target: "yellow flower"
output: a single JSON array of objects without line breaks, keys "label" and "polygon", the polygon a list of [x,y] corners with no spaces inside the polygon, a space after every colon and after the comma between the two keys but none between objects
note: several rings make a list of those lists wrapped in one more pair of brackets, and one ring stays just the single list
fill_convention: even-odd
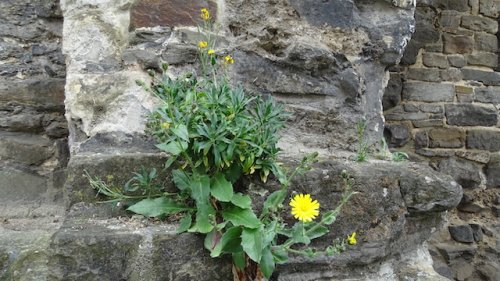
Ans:
[{"label": "yellow flower", "polygon": [[170,123],[168,122],[163,122],[165,123],[161,123],[161,128],[165,129],[169,129],[170,127]]},{"label": "yellow flower", "polygon": [[205,21],[210,19],[210,15],[209,11],[205,8],[202,8],[201,11],[201,15],[200,15],[203,20],[205,20]]},{"label": "yellow flower", "polygon": [[204,49],[202,48],[206,48],[208,46],[208,42],[204,41],[201,41],[198,43],[198,47]]},{"label": "yellow flower", "polygon": [[234,63],[234,59],[229,55],[226,55],[224,59],[227,64],[232,64]]},{"label": "yellow flower", "polygon": [[348,236],[347,240],[349,245],[356,245],[357,243],[356,236],[356,232],[353,232],[352,234]]},{"label": "yellow flower", "polygon": [[206,52],[210,55],[211,55],[215,54],[215,50],[211,49],[210,49]]},{"label": "yellow flower", "polygon": [[298,194],[290,201],[290,205],[292,208],[291,214],[297,219],[304,222],[309,222],[316,218],[319,214],[319,210],[320,204],[315,199],[314,202],[309,194]]}]

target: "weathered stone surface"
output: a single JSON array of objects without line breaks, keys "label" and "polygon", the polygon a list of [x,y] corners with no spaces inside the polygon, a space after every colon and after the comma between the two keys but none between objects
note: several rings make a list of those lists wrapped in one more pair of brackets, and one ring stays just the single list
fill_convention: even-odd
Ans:
[{"label": "weathered stone surface", "polygon": [[442,160],[439,164],[439,170],[443,173],[451,175],[463,188],[477,188],[481,183],[481,176],[479,171],[479,167],[469,161],[452,158]]},{"label": "weathered stone surface", "polygon": [[402,125],[398,124],[386,124],[384,131],[384,136],[390,148],[391,147],[401,147],[405,145],[410,140],[411,136],[410,137],[410,132],[407,126]]},{"label": "weathered stone surface", "polygon": [[485,173],[487,178],[486,186],[490,188],[498,188],[500,185],[500,154],[496,153],[497,154],[492,154]]},{"label": "weathered stone surface", "polygon": [[493,87],[489,86],[491,87],[479,88],[475,88],[474,93],[475,91],[475,101],[480,102],[489,103],[493,103],[497,104],[500,103],[500,87],[496,86],[497,87]]},{"label": "weathered stone surface", "polygon": [[443,254],[446,259],[448,263],[452,261],[461,259],[467,261],[472,261],[474,257],[477,252],[477,245],[460,245],[454,244],[442,243],[435,246],[439,249],[439,251]]},{"label": "weathered stone surface", "polygon": [[445,30],[452,29],[452,30],[458,28],[460,25],[460,13],[456,11],[450,10],[443,10],[439,19],[439,24],[440,22],[441,27],[446,28]]},{"label": "weathered stone surface", "polygon": [[384,111],[392,108],[399,104],[401,100],[402,88],[402,76],[399,74],[395,73],[391,73],[390,78],[386,87],[385,90],[382,102]]},{"label": "weathered stone surface", "polygon": [[421,104],[420,103],[419,109],[424,112],[435,113],[443,113],[444,111],[443,106],[439,104],[425,103]]},{"label": "weathered stone surface", "polygon": [[216,1],[208,0],[159,0],[139,0],[131,9],[131,28],[163,26],[194,26],[201,25],[203,21],[199,16],[201,8],[207,8],[210,12],[211,19],[217,19],[217,6]]},{"label": "weathered stone surface", "polygon": [[498,16],[498,14],[500,7],[499,8],[500,3],[498,1],[494,0],[480,0],[479,7],[479,9],[480,13],[486,16],[491,17],[496,19]]},{"label": "weathered stone surface", "polygon": [[418,120],[412,121],[412,123],[415,128],[432,127],[440,127],[444,126],[444,122],[443,119],[430,119],[426,120]]},{"label": "weathered stone surface", "polygon": [[45,192],[47,188],[47,178],[34,174],[31,172],[21,170],[3,165],[0,168],[0,201],[2,205],[13,202],[30,201],[39,200]]},{"label": "weathered stone surface", "polygon": [[485,280],[489,281],[500,280],[500,267],[498,263],[490,262],[486,262],[480,266],[479,265],[478,270],[485,279]]},{"label": "weathered stone surface", "polygon": [[445,109],[447,120],[448,125],[469,126],[493,126],[497,124],[498,119],[498,115],[496,110],[492,107],[487,107],[479,106],[471,104],[446,104]]},{"label": "weathered stone surface", "polygon": [[481,225],[477,224],[470,224],[471,229],[472,229],[474,240],[476,242],[482,241],[483,239],[483,233]]},{"label": "weathered stone surface", "polygon": [[407,79],[423,81],[432,82],[440,82],[440,73],[439,69],[433,68],[409,68],[407,74],[406,72],[406,77]]},{"label": "weathered stone surface", "polygon": [[442,80],[443,81],[458,81],[462,80],[462,74],[460,70],[456,68],[450,68],[448,69],[440,70],[440,77]]},{"label": "weathered stone surface", "polygon": [[403,99],[407,100],[418,101],[432,102],[439,101],[452,101],[454,97],[454,86],[451,84],[434,83],[422,82],[406,82],[403,86]]},{"label": "weathered stone surface", "polygon": [[13,102],[24,104],[40,106],[53,107],[64,106],[64,87],[65,83],[64,79],[45,79],[41,80],[37,79],[28,79],[26,80],[17,80],[3,81],[0,84],[0,103],[1,105]]},{"label": "weathered stone surface", "polygon": [[461,129],[449,128],[441,128],[437,129],[433,129],[428,132],[429,138],[429,148],[459,148],[464,146],[465,142],[465,131]]},{"label": "weathered stone surface", "polygon": [[481,151],[457,151],[456,154],[459,157],[463,158],[477,162],[485,164],[489,162],[490,156],[491,155],[487,152]]},{"label": "weathered stone surface", "polygon": [[470,11],[468,10],[470,9],[468,5],[467,0],[434,0],[432,4],[436,6],[445,10],[454,10],[462,12]]},{"label": "weathered stone surface", "polygon": [[467,64],[470,65],[486,66],[488,67],[495,68],[498,64],[498,55],[493,53],[483,52],[475,52],[477,53],[473,53],[466,56]]},{"label": "weathered stone surface", "polygon": [[469,130],[467,133],[467,148],[472,149],[478,149],[492,151],[496,151],[500,150],[500,131],[494,130],[486,130],[477,129],[473,130]]},{"label": "weathered stone surface", "polygon": [[492,19],[487,18],[482,16],[475,16],[469,15],[471,16],[463,16],[462,19],[461,25],[462,27],[477,31],[485,31],[494,34],[498,31],[498,22]]},{"label": "weathered stone surface", "polygon": [[466,65],[466,61],[464,56],[459,54],[451,54],[447,56],[450,65],[454,67],[461,68],[465,66]]},{"label": "weathered stone surface", "polygon": [[12,160],[29,165],[39,165],[51,157],[54,153],[53,142],[43,137],[36,135],[21,133],[14,133],[0,132],[0,159],[5,160]]},{"label": "weathered stone surface", "polygon": [[427,131],[417,131],[419,132],[415,133],[414,140],[415,144],[415,148],[418,149],[426,147],[428,147],[429,143],[429,139]]},{"label": "weathered stone surface", "polygon": [[468,224],[464,224],[466,225],[450,226],[448,228],[451,236],[455,241],[463,243],[472,243],[474,242],[474,238],[472,229],[470,225]]},{"label": "weathered stone surface", "polygon": [[458,54],[471,53],[473,49],[474,44],[472,38],[469,36],[461,35],[457,35],[443,34],[444,50],[445,53],[450,54]]},{"label": "weathered stone surface", "polygon": [[423,64],[429,67],[436,67],[444,69],[448,67],[449,67],[447,56],[443,54],[437,53],[427,53],[427,52],[423,54]]},{"label": "weathered stone surface", "polygon": [[498,49],[498,44],[497,37],[494,35],[486,33],[482,33],[477,32],[479,33],[475,33],[474,37],[475,39],[475,48],[480,51],[491,52],[496,52]]},{"label": "weathered stone surface", "polygon": [[500,73],[498,72],[485,71],[481,70],[463,68],[462,71],[464,79],[465,80],[479,81],[488,86],[491,85],[500,85]]}]

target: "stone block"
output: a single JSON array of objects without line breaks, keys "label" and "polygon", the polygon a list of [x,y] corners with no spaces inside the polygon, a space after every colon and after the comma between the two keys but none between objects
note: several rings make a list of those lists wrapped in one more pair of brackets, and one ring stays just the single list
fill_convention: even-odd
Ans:
[{"label": "stone block", "polygon": [[405,103],[403,106],[405,112],[419,112],[419,108],[418,105],[417,105],[413,103]]},{"label": "stone block", "polygon": [[427,131],[419,131],[415,133],[414,138],[414,144],[416,149],[419,150],[417,149],[425,148],[429,146],[429,139]]},{"label": "stone block", "polygon": [[459,35],[443,34],[444,52],[444,53],[451,54],[458,54],[471,53],[473,49],[474,45],[474,43],[472,37],[464,35]]},{"label": "stone block", "polygon": [[438,69],[432,68],[409,68],[406,74],[406,78],[408,79],[415,80],[433,82],[439,82],[440,80],[440,73]]},{"label": "stone block", "polygon": [[410,132],[407,126],[400,124],[386,124],[385,127],[384,132],[384,136],[388,145],[392,148],[395,147],[401,147],[405,145],[409,141],[411,137]]},{"label": "stone block", "polygon": [[454,89],[454,85],[450,84],[437,83],[423,82],[406,82],[403,86],[403,99],[410,101],[436,102],[441,101],[453,101],[455,94]]},{"label": "stone block", "polygon": [[1,128],[7,131],[28,132],[37,133],[43,131],[42,120],[45,115],[35,112],[27,111],[15,112],[17,111],[9,112],[4,112],[0,111],[0,128]]},{"label": "stone block", "polygon": [[448,263],[449,263],[458,259],[462,259],[466,261],[472,261],[478,250],[476,245],[458,245],[445,243],[441,243],[436,245],[436,246]]},{"label": "stone block", "polygon": [[[486,186],[489,188],[499,188],[500,186],[500,154],[498,153],[494,153],[496,154],[492,154],[489,161],[485,172],[486,176]],[[497,144],[499,141],[498,140],[497,138]]]},{"label": "stone block", "polygon": [[162,54],[162,59],[172,65],[184,64],[189,63],[193,63],[197,60],[198,56],[198,51],[196,47],[191,46],[187,46],[184,44],[169,44]]},{"label": "stone block", "polygon": [[460,129],[452,128],[436,128],[438,129],[433,129],[428,132],[429,140],[429,148],[459,148],[464,146],[465,142],[465,131]]},{"label": "stone block", "polygon": [[443,113],[444,111],[443,106],[439,104],[425,103],[424,104],[420,104],[419,109],[424,112],[433,113]]},{"label": "stone block", "polygon": [[465,225],[451,226],[448,227],[451,236],[455,241],[463,243],[473,243],[474,239],[472,229],[470,225],[466,224]]},{"label": "stone block", "polygon": [[390,79],[389,80],[383,96],[382,102],[383,108],[384,111],[392,108],[399,104],[401,102],[402,86],[402,76],[399,74],[395,73],[391,73],[390,75]]},{"label": "stone block", "polygon": [[456,156],[469,160],[484,164],[488,163],[490,159],[490,154],[489,152],[481,151],[469,151],[466,150],[462,151],[458,151],[456,152]]},{"label": "stone block", "polygon": [[443,10],[454,10],[458,11],[463,12],[469,11],[468,1],[466,0],[436,0],[432,3]]},{"label": "stone block", "polygon": [[478,32],[474,34],[475,44],[475,49],[479,51],[490,52],[494,53],[498,51],[498,41],[497,36],[490,34],[482,32]]},{"label": "stone block", "polygon": [[438,53],[431,53],[425,52],[423,55],[423,63],[425,66],[442,68],[443,69],[449,67],[449,64],[446,55],[445,55]]},{"label": "stone block", "polygon": [[420,112],[400,113],[396,113],[390,112],[392,113],[386,113],[384,118],[388,121],[407,121],[420,120],[424,120],[429,118],[429,114]]},{"label": "stone block", "polygon": [[487,150],[492,152],[500,150],[500,131],[498,130],[475,129],[467,131],[467,138],[466,140],[467,148],[472,149]]},{"label": "stone block", "polygon": [[461,68],[465,66],[466,65],[466,61],[464,56],[459,54],[451,54],[447,56],[450,65],[454,67]]},{"label": "stone block", "polygon": [[495,126],[498,121],[498,115],[497,110],[493,107],[489,107],[481,106],[470,104],[448,104],[444,106],[447,119],[447,123],[450,125],[463,126]]},{"label": "stone block", "polygon": [[440,127],[444,126],[444,122],[443,119],[430,119],[426,120],[420,120],[412,121],[412,123],[415,128],[434,127]]},{"label": "stone block", "polygon": [[496,262],[490,261],[486,261],[485,263],[478,266],[477,268],[481,275],[485,277],[485,280],[492,281],[496,280],[500,280],[500,265]]},{"label": "stone block", "polygon": [[473,69],[464,68],[462,69],[463,79],[466,80],[477,81],[481,82],[485,85],[489,86],[490,85],[500,85],[500,73],[498,72],[488,71]]},{"label": "stone block", "polygon": [[17,202],[21,202],[38,201],[44,198],[44,195],[47,190],[48,183],[48,179],[32,172],[27,171],[1,165],[0,168],[0,205],[4,205],[8,203]]},{"label": "stone block", "polygon": [[463,103],[472,103],[474,99],[473,100],[473,95],[469,94],[459,93],[457,93],[457,98],[458,102]]},{"label": "stone block", "polygon": [[477,224],[470,224],[471,227],[473,232],[474,241],[477,242],[478,242],[483,240],[483,233],[481,225]]},{"label": "stone block", "polygon": [[480,16],[469,15],[467,16],[463,16],[462,19],[461,26],[468,29],[476,31],[485,31],[489,33],[495,34],[498,30],[498,22],[492,19],[486,17]]},{"label": "stone block", "polygon": [[460,13],[456,11],[450,10],[443,10],[440,17],[439,22],[441,27],[446,28],[450,28],[455,29],[459,27],[460,25]]},{"label": "stone block", "polygon": [[53,156],[54,150],[53,142],[41,136],[24,133],[18,133],[0,132],[0,160],[11,160],[29,165],[39,165]]},{"label": "stone block", "polygon": [[446,69],[440,70],[440,77],[442,81],[458,81],[462,80],[462,74],[460,70],[461,69],[453,68],[448,68],[450,69]]},{"label": "stone block", "polygon": [[466,56],[467,64],[470,65],[484,66],[494,68],[496,68],[498,64],[498,55],[493,53],[485,52],[474,52],[476,53],[469,54]]},{"label": "stone block", "polygon": [[64,101],[65,97],[64,95],[65,79],[51,78],[41,80],[39,79],[13,80],[5,80],[0,83],[0,105],[1,105],[13,102],[23,104],[38,106],[55,108],[64,106]]},{"label": "stone block", "polygon": [[464,188],[471,189],[478,188],[481,183],[480,167],[470,161],[459,159],[453,158],[444,159],[439,162],[439,171],[445,174],[449,174],[451,176]]},{"label": "stone block", "polygon": [[454,156],[455,152],[454,150],[446,149],[437,149],[423,148],[419,148],[414,151],[418,154],[427,157],[446,157],[446,158]]},{"label": "stone block", "polygon": [[476,102],[491,103],[498,104],[500,103],[500,87],[496,86],[489,86],[491,87],[479,88],[475,88],[474,92],[475,92],[474,96]]},{"label": "stone block", "polygon": [[455,91],[456,93],[469,94],[473,94],[474,92],[474,88],[460,85],[455,85]]},{"label": "stone block", "polygon": [[480,0],[479,7],[479,12],[484,15],[492,18],[497,19],[498,15],[498,14],[500,2],[499,2],[495,0]]},{"label": "stone block", "polygon": [[196,26],[202,24],[202,20],[200,16],[200,8],[207,8],[210,12],[211,18],[216,19],[217,17],[217,5],[216,1],[208,0],[139,0],[131,9],[131,29],[143,27],[168,26]]}]

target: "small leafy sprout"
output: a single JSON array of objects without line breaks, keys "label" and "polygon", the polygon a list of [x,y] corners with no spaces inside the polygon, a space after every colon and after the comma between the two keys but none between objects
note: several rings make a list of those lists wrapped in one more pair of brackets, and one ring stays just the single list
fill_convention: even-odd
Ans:
[{"label": "small leafy sprout", "polygon": [[365,140],[364,139],[364,134],[366,127],[366,123],[362,120],[357,123],[357,130],[358,144],[356,156],[355,160],[358,162],[363,162],[367,160],[368,152],[368,146]]},{"label": "small leafy sprout", "polygon": [[408,154],[403,152],[392,152],[392,160],[396,162],[402,162],[408,160],[409,158]]}]

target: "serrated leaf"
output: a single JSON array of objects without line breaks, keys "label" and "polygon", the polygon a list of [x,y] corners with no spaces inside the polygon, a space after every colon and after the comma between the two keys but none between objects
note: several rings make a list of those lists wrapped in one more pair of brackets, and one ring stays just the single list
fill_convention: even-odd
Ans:
[{"label": "serrated leaf", "polygon": [[244,269],[246,265],[246,261],[245,254],[242,250],[241,252],[233,253],[232,256],[234,266],[240,269]]},{"label": "serrated leaf", "polygon": [[273,256],[276,263],[281,264],[286,263],[288,260],[288,252],[281,247],[277,248],[273,248],[272,251]]},{"label": "serrated leaf", "polygon": [[192,216],[190,212],[179,221],[179,226],[176,231],[179,234],[185,232],[191,227],[192,221]]},{"label": "serrated leaf", "polygon": [[259,219],[256,216],[251,209],[243,209],[239,207],[235,206],[231,206],[222,211],[223,219],[230,221],[233,225],[238,226],[244,226],[248,228],[256,228],[260,227],[261,223]]},{"label": "serrated leaf", "polygon": [[202,203],[204,202],[200,203],[197,203],[197,208],[196,219],[195,224],[187,231],[192,232],[207,233],[213,230],[214,226],[211,222],[211,217],[215,215],[215,211],[213,207],[208,203]]},{"label": "serrated leaf", "polygon": [[265,277],[269,279],[274,271],[275,267],[275,263],[273,255],[269,247],[265,247],[263,250],[262,255],[260,262],[260,267]]},{"label": "serrated leaf", "polygon": [[192,210],[193,209],[179,203],[172,199],[164,197],[159,197],[154,199],[144,199],[133,205],[127,208],[127,210],[131,211],[138,214],[150,217],[157,217],[163,215],[178,213],[183,211]]},{"label": "serrated leaf", "polygon": [[324,213],[322,217],[322,222],[326,225],[330,225],[334,223],[336,219],[336,212],[335,210],[331,210]]},{"label": "serrated leaf", "polygon": [[187,128],[184,124],[180,124],[175,128],[171,128],[172,133],[173,133],[178,137],[183,140],[187,142],[189,141],[189,137]]},{"label": "serrated leaf", "polygon": [[196,173],[191,176],[190,186],[192,197],[197,203],[201,203],[205,204],[209,201],[210,191],[210,178],[206,175],[201,175],[197,173]]},{"label": "serrated leaf", "polygon": [[241,243],[241,235],[242,231],[241,227],[232,227],[227,230],[222,236],[217,244],[213,249],[211,252],[211,257],[218,257],[223,251],[226,252],[236,252],[234,251],[226,251],[229,249],[234,249],[239,247]]},{"label": "serrated leaf", "polygon": [[226,179],[223,173],[217,173],[212,179],[210,185],[210,187],[211,195],[218,200],[222,202],[230,202],[233,196],[233,189],[232,184],[228,181]]},{"label": "serrated leaf", "polygon": [[189,177],[187,173],[181,170],[176,170],[172,171],[173,180],[175,184],[178,189],[183,191],[186,190],[190,190],[190,181]]},{"label": "serrated leaf", "polygon": [[307,245],[311,242],[310,241],[309,237],[305,235],[305,231],[304,226],[302,222],[297,222],[292,228],[291,237],[286,243],[291,240],[292,244],[298,243],[302,243],[306,245]]},{"label": "serrated leaf", "polygon": [[156,147],[175,156],[179,155],[180,153],[188,148],[188,143],[184,141],[169,141],[171,142],[158,144],[157,143]]},{"label": "serrated leaf", "polygon": [[286,191],[284,190],[279,190],[270,194],[265,201],[263,206],[263,210],[262,212],[264,215],[268,213],[272,210],[276,210],[279,204],[282,204],[286,196]]},{"label": "serrated leaf", "polygon": [[325,227],[321,225],[317,225],[319,226],[313,226],[311,229],[313,230],[306,230],[307,236],[308,236],[310,240],[320,237],[328,233],[329,232],[328,228]]},{"label": "serrated leaf", "polygon": [[231,201],[233,204],[243,209],[250,209],[251,207],[252,202],[251,198],[247,195],[243,195],[242,193],[235,193],[232,198]]},{"label": "serrated leaf", "polygon": [[263,243],[262,238],[262,234],[260,229],[256,229],[244,228],[241,235],[241,240],[242,240],[241,244],[245,252],[249,257],[249,258],[258,263],[260,262],[262,255]]}]

